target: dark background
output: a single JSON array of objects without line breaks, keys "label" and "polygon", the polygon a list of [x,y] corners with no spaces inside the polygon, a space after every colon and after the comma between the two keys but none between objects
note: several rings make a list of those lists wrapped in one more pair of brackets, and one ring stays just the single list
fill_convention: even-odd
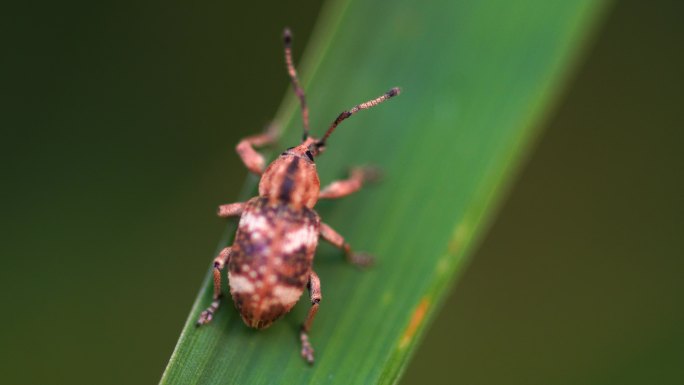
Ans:
[{"label": "dark background", "polygon": [[[3,315],[0,330],[2,383],[145,384],[158,382],[201,282],[225,224],[214,215],[216,205],[235,199],[246,174],[232,148],[241,137],[260,130],[271,118],[288,87],[281,56],[280,32],[288,24],[296,33],[295,56],[299,58],[321,6],[316,2],[250,4],[161,2],[131,3],[21,3],[0,11],[3,45],[1,81],[3,238],[0,244]],[[679,383],[684,380],[684,311],[682,303],[684,261],[682,182],[684,30],[679,2],[615,2],[588,50],[490,231],[407,370],[404,383],[525,384]]]}]

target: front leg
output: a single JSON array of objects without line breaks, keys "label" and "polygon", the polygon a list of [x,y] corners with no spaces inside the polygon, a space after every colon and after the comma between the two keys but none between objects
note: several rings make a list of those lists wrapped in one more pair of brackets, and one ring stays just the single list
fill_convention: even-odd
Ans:
[{"label": "front leg", "polygon": [[236,147],[236,151],[241,158],[246,167],[252,172],[258,175],[263,173],[265,166],[265,162],[264,157],[255,150],[255,147],[262,147],[274,143],[278,138],[276,125],[272,125],[263,133],[245,138],[238,143]]},{"label": "front leg", "polygon": [[309,333],[313,320],[318,310],[322,296],[320,284],[320,280],[316,273],[312,270],[309,277],[308,285],[311,302],[311,306],[307,318],[301,327],[300,338],[302,345],[301,354],[304,359],[306,359],[309,364],[313,364],[314,360],[314,355],[313,357],[314,350],[309,341],[308,333]]},{"label": "front leg", "polygon": [[349,179],[347,179],[333,182],[320,191],[319,195],[319,199],[333,199],[340,198],[358,191],[366,182],[373,181],[379,179],[380,173],[379,169],[372,167],[356,167],[351,170]]},{"label": "front leg", "polygon": [[372,266],[374,259],[371,255],[364,253],[356,253],[352,252],[351,247],[344,239],[341,235],[325,223],[321,223],[320,228],[320,235],[328,242],[344,251],[347,260],[351,263],[358,266],[365,267]]}]

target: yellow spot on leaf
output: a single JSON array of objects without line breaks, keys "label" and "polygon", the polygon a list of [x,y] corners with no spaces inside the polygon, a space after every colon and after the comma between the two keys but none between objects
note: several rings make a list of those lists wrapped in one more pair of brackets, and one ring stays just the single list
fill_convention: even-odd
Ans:
[{"label": "yellow spot on leaf", "polygon": [[430,303],[429,299],[424,297],[418,305],[414,311],[409,323],[400,341],[399,346],[400,349],[407,347],[413,338],[418,328],[421,324],[424,319]]},{"label": "yellow spot on leaf", "polygon": [[450,240],[448,248],[449,254],[455,255],[462,250],[463,245],[467,239],[471,230],[468,221],[463,220],[456,228]]}]

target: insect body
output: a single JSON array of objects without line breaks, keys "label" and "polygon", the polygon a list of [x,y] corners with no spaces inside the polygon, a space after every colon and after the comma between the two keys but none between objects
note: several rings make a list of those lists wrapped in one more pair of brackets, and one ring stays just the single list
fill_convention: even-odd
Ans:
[{"label": "insect body", "polygon": [[295,91],[300,100],[304,130],[303,140],[298,146],[287,149],[264,170],[264,158],[253,148],[270,144],[276,140],[275,132],[271,129],[265,133],[243,139],[235,148],[249,170],[261,176],[258,196],[247,201],[219,206],[220,217],[241,216],[233,245],[222,250],[214,261],[214,301],[199,317],[196,325],[202,325],[211,321],[221,301],[221,273],[227,265],[230,291],[236,306],[247,325],[259,329],[267,327],[293,307],[308,286],[312,305],[300,333],[302,355],[309,363],[313,363],[313,349],[309,341],[308,334],[321,300],[320,280],[311,267],[319,236],[342,249],[350,262],[359,265],[370,265],[372,257],[362,253],[354,253],[344,238],[323,222],[313,208],[319,199],[331,199],[343,197],[360,189],[364,183],[376,175],[371,168],[355,168],[348,179],[334,182],[321,191],[314,159],[323,151],[327,139],[339,123],[360,110],[372,107],[398,94],[400,89],[394,88],[381,96],[343,112],[337,117],[320,140],[309,136],[308,108],[292,62],[290,44],[291,36],[287,28],[284,33],[286,65]]}]

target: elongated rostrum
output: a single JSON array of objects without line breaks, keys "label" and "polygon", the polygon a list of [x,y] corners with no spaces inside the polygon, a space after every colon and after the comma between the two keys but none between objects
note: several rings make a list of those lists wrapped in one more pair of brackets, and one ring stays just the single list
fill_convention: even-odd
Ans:
[{"label": "elongated rostrum", "polygon": [[211,321],[221,302],[221,274],[226,266],[231,295],[242,318],[248,326],[258,329],[265,328],[292,309],[306,288],[310,291],[311,308],[300,330],[301,354],[306,361],[313,364],[314,352],[308,334],[322,298],[320,281],[312,266],[319,236],[342,250],[350,263],[368,267],[374,259],[368,254],[354,252],[342,236],[321,220],[314,207],[319,199],[335,199],[357,192],[363,184],[377,177],[376,169],[369,167],[353,167],[347,179],[336,181],[321,190],[315,159],[323,152],[327,139],[341,122],[359,111],[373,107],[399,94],[399,88],[392,88],[385,94],[340,113],[320,140],[309,135],[309,114],[304,92],[300,85],[291,54],[291,32],[286,28],[283,35],[286,66],[295,92],[300,101],[303,126],[303,138],[299,145],[289,148],[265,168],[264,157],[254,149],[277,141],[276,129],[270,128],[264,133],[244,138],[235,148],[248,170],[261,176],[258,196],[244,202],[221,205],[218,211],[220,217],[240,217],[234,243],[220,252],[213,264],[214,293],[211,305],[201,313],[196,325],[204,325]]}]

